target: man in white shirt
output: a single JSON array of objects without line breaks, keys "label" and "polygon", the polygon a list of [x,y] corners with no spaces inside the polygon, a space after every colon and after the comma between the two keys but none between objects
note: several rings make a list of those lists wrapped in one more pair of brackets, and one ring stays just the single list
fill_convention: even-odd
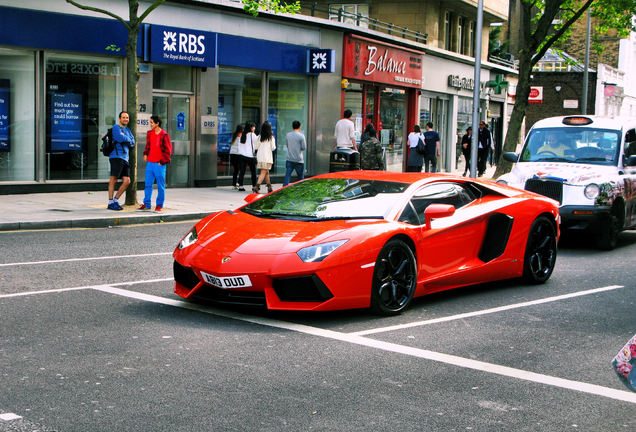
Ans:
[{"label": "man in white shirt", "polygon": [[351,119],[352,111],[348,109],[344,111],[344,118],[339,120],[336,124],[334,133],[335,139],[335,149],[353,148],[357,152],[357,148],[355,136],[355,127],[353,122]]}]

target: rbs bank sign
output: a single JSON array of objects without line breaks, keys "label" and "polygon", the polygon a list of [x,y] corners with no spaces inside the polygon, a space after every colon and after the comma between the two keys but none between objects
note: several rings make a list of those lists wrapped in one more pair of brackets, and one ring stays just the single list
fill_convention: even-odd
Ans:
[{"label": "rbs bank sign", "polygon": [[216,61],[217,33],[189,29],[185,29],[155,25],[151,25],[149,29],[150,33],[150,43],[148,47],[150,51],[149,60],[153,62],[205,67],[216,67]]}]

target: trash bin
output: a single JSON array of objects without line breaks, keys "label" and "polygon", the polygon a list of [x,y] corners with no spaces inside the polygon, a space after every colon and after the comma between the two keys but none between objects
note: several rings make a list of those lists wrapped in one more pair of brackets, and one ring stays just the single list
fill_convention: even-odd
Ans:
[{"label": "trash bin", "polygon": [[335,172],[353,170],[360,170],[360,156],[359,152],[348,148],[334,150],[330,153],[330,157],[329,172]]}]

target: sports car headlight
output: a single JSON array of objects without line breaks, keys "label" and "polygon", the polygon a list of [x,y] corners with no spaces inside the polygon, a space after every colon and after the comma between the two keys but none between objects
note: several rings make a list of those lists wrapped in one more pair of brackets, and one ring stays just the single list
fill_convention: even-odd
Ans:
[{"label": "sports car headlight", "polygon": [[592,184],[587,185],[584,190],[584,193],[587,199],[594,200],[599,195],[600,191],[600,187],[596,184],[592,183]]},{"label": "sports car headlight", "polygon": [[198,237],[197,234],[196,227],[193,227],[190,232],[188,232],[180,242],[177,247],[179,248],[177,249],[183,249],[195,243]]},{"label": "sports car headlight", "polygon": [[321,261],[334,251],[337,248],[349,240],[339,240],[337,241],[329,242],[311,246],[304,248],[298,251],[297,254],[303,262],[316,262]]}]

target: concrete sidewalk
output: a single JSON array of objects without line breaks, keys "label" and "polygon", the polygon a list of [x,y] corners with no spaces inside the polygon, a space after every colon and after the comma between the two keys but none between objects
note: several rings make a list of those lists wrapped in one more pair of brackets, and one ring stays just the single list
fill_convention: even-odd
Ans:
[{"label": "concrete sidewalk", "polygon": [[[0,231],[67,228],[90,228],[149,223],[191,220],[197,220],[215,211],[237,208],[245,203],[244,198],[251,192],[240,192],[229,186],[206,188],[167,188],[165,206],[162,212],[146,211],[139,211],[131,206],[125,206],[123,211],[107,210],[107,191],[47,193],[0,195]],[[463,157],[453,173],[462,175],[464,169]],[[491,178],[496,167],[489,165],[483,178]],[[137,195],[140,204],[143,200],[143,189]],[[283,184],[273,184],[274,190],[280,188]],[[156,190],[153,195],[153,206],[156,195]]]}]

